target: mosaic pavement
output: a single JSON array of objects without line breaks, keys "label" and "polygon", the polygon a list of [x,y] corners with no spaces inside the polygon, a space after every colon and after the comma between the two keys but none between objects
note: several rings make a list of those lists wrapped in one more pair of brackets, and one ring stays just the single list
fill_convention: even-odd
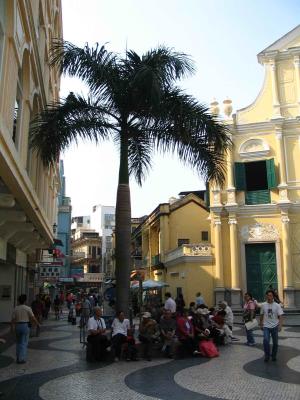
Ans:
[{"label": "mosaic pavement", "polygon": [[256,347],[249,348],[243,344],[245,340],[243,331],[239,328],[235,329],[235,335],[241,341],[221,348],[221,357],[209,360],[202,358],[188,358],[180,360],[167,360],[159,357],[150,362],[144,361],[111,363],[113,362],[89,363],[85,362],[85,352],[79,342],[79,329],[63,321],[49,321],[43,325],[40,337],[30,339],[27,364],[21,365],[15,363],[15,345],[9,343],[0,355],[0,390],[3,394],[0,399],[15,400],[58,400],[62,399],[87,400],[103,399],[118,400],[154,400],[158,399],[169,400],[211,400],[215,399],[242,400],[276,399],[300,400],[300,327],[287,327],[280,335],[278,362],[263,363],[262,336],[261,331],[256,331]]}]

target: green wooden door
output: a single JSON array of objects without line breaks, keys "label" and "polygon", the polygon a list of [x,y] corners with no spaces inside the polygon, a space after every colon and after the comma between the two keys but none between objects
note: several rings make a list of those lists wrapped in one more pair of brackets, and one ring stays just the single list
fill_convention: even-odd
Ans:
[{"label": "green wooden door", "polygon": [[251,292],[253,296],[256,300],[261,301],[265,299],[265,292],[271,285],[273,289],[277,289],[277,269],[276,262],[275,243],[264,243],[262,244],[246,244],[246,263],[247,285],[247,291]]}]

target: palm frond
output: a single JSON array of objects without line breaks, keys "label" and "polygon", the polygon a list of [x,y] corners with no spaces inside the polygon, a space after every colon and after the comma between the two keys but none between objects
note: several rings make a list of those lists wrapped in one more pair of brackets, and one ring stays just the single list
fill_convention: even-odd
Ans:
[{"label": "palm frond", "polygon": [[130,98],[136,109],[138,105],[140,109],[149,110],[159,106],[160,99],[166,89],[171,87],[175,81],[193,73],[194,71],[194,65],[192,61],[186,54],[176,52],[169,48],[161,46],[156,49],[151,50],[141,57],[135,52],[131,50],[126,52],[126,59],[122,59],[123,69],[123,78],[127,79],[129,83],[130,93]]},{"label": "palm frond", "polygon": [[134,175],[137,182],[141,186],[143,181],[151,168],[151,155],[153,148],[151,137],[149,137],[144,129],[144,127],[137,124],[130,126],[129,131],[130,136],[129,137],[128,155],[129,171],[130,175]]},{"label": "palm frond", "polygon": [[97,143],[100,140],[105,139],[110,135],[111,131],[117,130],[110,116],[106,111],[90,98],[87,100],[80,96],[76,96],[72,93],[63,101],[52,104],[45,109],[31,122],[30,129],[30,146],[36,150],[45,165],[53,164],[57,161],[61,152],[70,146],[72,142],[78,143],[78,138],[92,140]]},{"label": "palm frond", "polygon": [[116,55],[107,51],[103,44],[101,47],[98,43],[93,47],[89,47],[88,43],[82,49],[67,41],[61,40],[54,40],[51,49],[50,64],[51,66],[56,65],[60,68],[61,72],[70,76],[76,76],[86,82],[92,92],[100,92],[105,88],[113,73],[116,66]]},{"label": "palm frond", "polygon": [[209,113],[207,108],[199,103],[191,96],[187,95],[179,89],[175,89],[167,92],[161,102],[160,112],[155,115],[153,119],[147,118],[146,126],[152,131],[152,136],[157,148],[163,151],[177,152],[180,159],[194,168],[207,180],[213,180],[222,185],[225,179],[226,163],[226,152],[232,144],[226,126]]}]

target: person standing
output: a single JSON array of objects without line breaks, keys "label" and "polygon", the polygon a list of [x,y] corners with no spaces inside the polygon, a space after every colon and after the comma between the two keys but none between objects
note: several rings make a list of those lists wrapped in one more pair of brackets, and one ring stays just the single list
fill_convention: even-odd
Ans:
[{"label": "person standing", "polygon": [[173,315],[176,313],[176,303],[172,297],[171,298],[171,293],[167,292],[166,291],[165,296],[166,301],[165,299],[164,309],[166,310],[170,310]]},{"label": "person standing", "polygon": [[29,322],[32,322],[38,326],[39,326],[39,323],[35,317],[31,308],[25,304],[27,298],[25,294],[19,295],[19,305],[15,307],[12,316],[11,322],[13,332],[15,329],[16,337],[16,360],[18,364],[26,363],[27,355],[27,350],[29,335]]},{"label": "person standing", "polygon": [[272,361],[276,361],[277,354],[278,348],[278,332],[280,332],[282,328],[283,318],[283,311],[280,305],[274,301],[274,294],[273,290],[268,290],[266,293],[266,299],[268,300],[261,305],[260,318],[260,326],[263,331],[263,341],[265,357],[263,361],[268,362],[270,358],[270,337],[272,337],[272,341],[273,343],[271,357],[272,357]]},{"label": "person standing", "polygon": [[[251,322],[255,319],[256,311],[256,307],[251,293],[247,292],[246,292],[244,296],[245,304],[244,302],[243,311],[243,317],[244,323]],[[250,346],[254,346],[255,342],[253,334],[253,329],[248,329],[245,325],[247,341],[246,345]]]},{"label": "person standing", "polygon": [[196,302],[196,308],[201,305],[206,303],[205,302],[205,301],[201,293],[202,292],[198,292],[196,295],[195,304]]}]

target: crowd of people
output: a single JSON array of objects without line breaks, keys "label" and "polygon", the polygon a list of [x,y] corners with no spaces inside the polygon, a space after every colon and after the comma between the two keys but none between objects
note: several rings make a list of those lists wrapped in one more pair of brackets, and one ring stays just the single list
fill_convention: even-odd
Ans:
[{"label": "crowd of people", "polygon": [[[123,358],[134,361],[138,359],[138,347],[141,349],[141,356],[150,362],[152,358],[154,344],[167,358],[180,358],[186,355],[200,355],[210,357],[219,356],[218,347],[239,340],[233,336],[233,329],[234,315],[226,301],[221,301],[216,308],[208,308],[200,292],[196,294],[195,302],[191,302],[187,310],[182,293],[175,301],[168,291],[165,295],[165,302],[159,310],[155,309],[155,315],[151,313],[151,308],[142,313],[137,329],[125,316],[123,311],[117,312],[109,330],[102,315],[101,297],[94,294],[87,295],[83,293],[75,297],[70,293],[57,295],[52,303],[49,296],[37,295],[30,308],[25,305],[27,295],[20,295],[19,304],[15,309],[12,316],[12,326],[16,333],[17,344],[16,348],[17,362],[22,363],[26,362],[28,341],[30,325],[35,326],[38,332],[43,319],[47,319],[52,305],[55,314],[55,318],[59,317],[65,302],[72,318],[80,315],[88,333],[87,340],[87,351],[90,359],[101,361],[113,350],[115,362]],[[274,362],[277,356],[278,344],[278,333],[281,329],[283,312],[278,295],[271,289],[266,292],[266,302],[258,305],[249,292],[244,295],[244,308],[243,317],[246,333],[246,345],[255,346],[253,331],[259,324],[264,333],[263,339],[266,363],[271,357]],[[256,318],[258,307],[260,305],[260,318],[259,323]],[[273,341],[272,352],[270,352],[270,337]],[[139,340],[140,346],[136,346]]]},{"label": "crowd of people", "polygon": [[[142,357],[150,362],[152,358],[153,346],[157,344],[165,356],[171,358],[187,355],[205,355],[207,342],[213,354],[218,355],[217,346],[224,345],[236,340],[232,334],[233,324],[233,314],[231,309],[225,301],[219,303],[219,308],[207,308],[201,293],[197,293],[195,302],[191,303],[189,309],[185,309],[185,303],[182,293],[174,300],[168,291],[165,295],[165,302],[159,310],[155,309],[155,314],[151,314],[151,307],[142,314],[136,336],[140,344]],[[121,354],[128,360],[137,360],[137,350],[134,329],[122,311],[118,313],[113,321],[111,329],[111,343],[105,339],[107,332],[105,322],[101,315],[101,308],[96,307],[94,316],[90,317],[87,323],[88,335],[88,342],[92,348],[91,352],[96,360],[101,360],[112,347],[115,353],[115,360],[119,361]]]}]

